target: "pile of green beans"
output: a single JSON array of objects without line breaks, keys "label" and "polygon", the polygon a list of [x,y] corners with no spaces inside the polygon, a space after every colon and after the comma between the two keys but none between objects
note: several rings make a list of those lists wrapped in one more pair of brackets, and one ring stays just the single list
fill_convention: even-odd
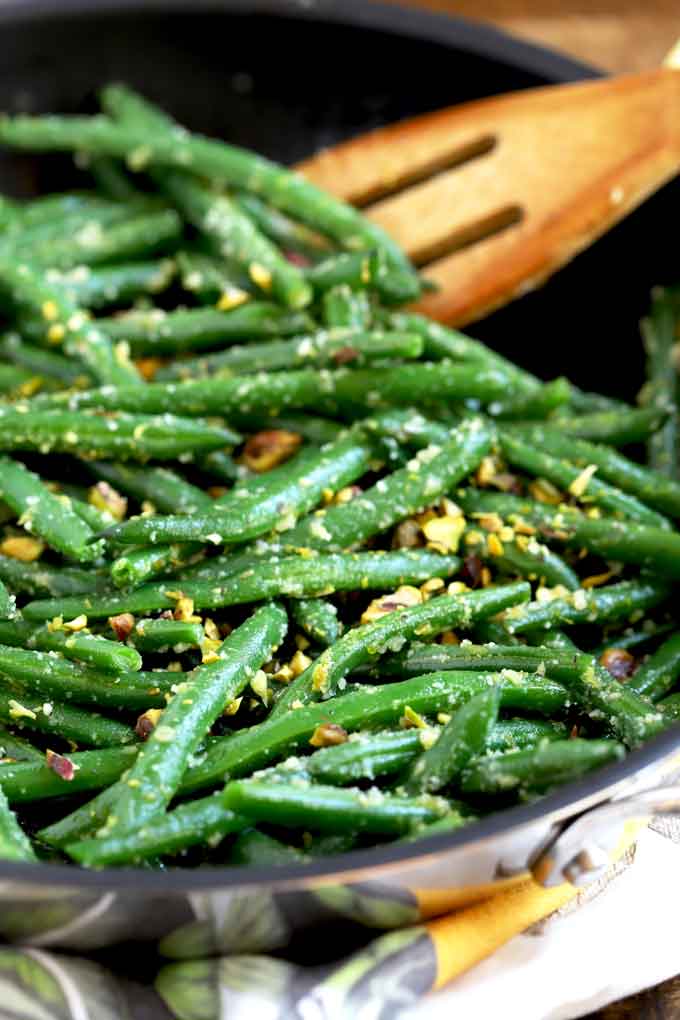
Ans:
[{"label": "pile of green beans", "polygon": [[[642,329],[649,374],[637,407],[533,374],[472,337],[404,308],[421,294],[422,280],[397,245],[361,213],[254,153],[191,133],[126,86],[101,91],[102,114],[91,117],[1,117],[0,143],[17,149],[75,152],[86,155],[94,186],[22,201],[0,200],[0,859],[64,859],[85,867],[297,864],[327,854],[460,829],[618,760],[680,717],[680,631],[673,608],[680,571],[680,476],[675,354],[680,302],[674,289],[656,291]],[[645,464],[627,455],[630,444],[647,445]]]}]

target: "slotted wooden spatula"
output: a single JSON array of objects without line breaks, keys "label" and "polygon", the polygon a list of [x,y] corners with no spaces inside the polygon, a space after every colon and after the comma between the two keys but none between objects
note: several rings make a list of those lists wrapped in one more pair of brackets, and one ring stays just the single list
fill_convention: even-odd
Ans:
[{"label": "slotted wooden spatula", "polygon": [[298,169],[314,183],[361,207],[394,237],[440,289],[423,297],[417,308],[440,321],[465,325],[540,284],[680,171],[680,71],[667,67],[646,73],[522,91],[460,105],[380,129],[329,149],[300,164]]}]

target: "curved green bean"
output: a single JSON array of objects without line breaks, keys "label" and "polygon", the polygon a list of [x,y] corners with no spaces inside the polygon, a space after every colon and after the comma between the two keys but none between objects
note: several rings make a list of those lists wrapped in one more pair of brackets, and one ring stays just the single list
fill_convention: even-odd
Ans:
[{"label": "curved green bean", "polygon": [[572,780],[594,769],[623,758],[626,751],[621,744],[611,740],[589,740],[573,738],[565,741],[551,741],[528,750],[522,750],[496,756],[480,758],[471,764],[462,779],[461,788],[464,794],[496,795],[524,789],[540,791]]},{"label": "curved green bean", "polygon": [[55,736],[91,747],[108,747],[132,743],[137,739],[134,730],[129,726],[104,716],[52,700],[39,705],[30,699],[27,704],[27,695],[18,687],[14,697],[5,690],[0,690],[0,722]]},{"label": "curved green bean", "polygon": [[491,732],[497,720],[500,701],[500,692],[498,688],[492,688],[474,696],[456,712],[442,730],[433,746],[424,751],[411,766],[405,780],[404,787],[407,794],[435,793],[452,783],[475,756],[479,755],[486,747]]},{"label": "curved green bean", "polygon": [[327,649],[295,680],[287,687],[271,714],[272,719],[293,708],[294,704],[305,703],[322,697],[327,698],[335,694],[346,676],[356,667],[384,653],[394,642],[401,643],[417,635],[434,635],[455,626],[469,627],[475,619],[494,615],[510,606],[526,601],[530,594],[530,587],[525,582],[490,588],[460,595],[444,595],[419,605],[404,608],[399,605],[397,592],[389,611],[378,619],[351,629],[333,645]]},{"label": "curved green bean", "polygon": [[36,474],[19,462],[0,455],[0,496],[18,516],[26,530],[43,538],[45,542],[68,558],[80,562],[91,561],[101,554],[102,547],[101,543],[90,544],[94,532],[72,508],[69,501],[65,501],[50,491]]},{"label": "curved green bean", "polygon": [[655,702],[669,694],[680,676],[680,634],[676,633],[662,643],[659,647],[638,669],[626,683],[628,689]]},{"label": "curved green bean", "polygon": [[323,647],[327,647],[337,641],[342,633],[343,627],[338,617],[337,608],[330,602],[322,598],[316,598],[308,599],[292,599],[289,604],[289,612],[296,625],[315,643]]},{"label": "curved green bean", "polygon": [[636,496],[643,502],[675,517],[680,516],[680,483],[646,467],[640,465],[608,446],[575,438],[545,424],[528,426],[512,426],[512,431],[554,456],[569,459],[583,467],[594,463],[600,476],[619,488]]},{"label": "curved green bean", "polygon": [[333,550],[357,546],[374,535],[387,529],[397,522],[430,506],[476,469],[491,447],[493,435],[480,419],[474,418],[452,429],[444,446],[427,446],[404,467],[385,477],[350,502],[325,509],[302,521],[282,536],[285,545]]},{"label": "curved green bean", "polygon": [[18,822],[8,803],[2,787],[0,787],[0,858],[4,860],[33,861],[37,859],[29,839],[20,827]]},{"label": "curved green bean", "polygon": [[232,701],[253,677],[257,669],[268,660],[285,636],[288,618],[282,608],[273,604],[259,609],[224,641],[216,655],[216,661],[199,666],[193,671],[164,711],[125,780],[119,784],[118,798],[113,812],[109,814],[102,835],[107,837],[137,827],[166,807],[179,787],[189,759],[225,705]]},{"label": "curved green bean", "polygon": [[233,813],[225,808],[222,797],[218,794],[213,795],[178,806],[175,810],[152,820],[134,831],[107,838],[86,840],[67,845],[67,853],[78,862],[88,867],[101,867],[109,865],[127,865],[139,863],[151,857],[175,854],[194,845],[205,844],[214,847],[226,835],[240,831],[250,824],[249,820]]}]

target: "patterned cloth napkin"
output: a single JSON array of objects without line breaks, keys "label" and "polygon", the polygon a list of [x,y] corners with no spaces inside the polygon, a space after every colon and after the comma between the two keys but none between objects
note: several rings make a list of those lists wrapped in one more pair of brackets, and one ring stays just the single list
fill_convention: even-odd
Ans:
[{"label": "patterned cloth napkin", "polygon": [[0,1020],[253,1020],[450,1020],[451,1015],[485,1017],[494,1014],[502,1001],[505,1020],[563,1020],[583,1016],[612,1001],[662,981],[680,971],[675,922],[680,913],[680,884],[675,880],[680,863],[680,825],[662,819],[640,834],[635,846],[626,848],[606,878],[580,893],[568,885],[543,890],[530,879],[520,879],[489,900],[434,921],[383,934],[340,962],[309,969],[272,955],[238,955],[178,962],[154,967],[147,980],[135,981],[96,962],[30,948],[0,948]]}]

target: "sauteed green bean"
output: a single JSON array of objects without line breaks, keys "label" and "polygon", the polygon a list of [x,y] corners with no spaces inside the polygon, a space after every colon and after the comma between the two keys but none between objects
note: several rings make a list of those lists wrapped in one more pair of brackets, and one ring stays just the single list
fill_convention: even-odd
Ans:
[{"label": "sauteed green bean", "polygon": [[675,722],[680,694],[680,629],[672,608],[680,571],[679,491],[675,349],[680,303],[673,289],[656,292],[643,331],[649,374],[637,407],[529,372],[476,339],[403,308],[421,294],[422,280],[395,243],[360,213],[257,154],[193,134],[125,86],[102,90],[103,114],[91,117],[1,117],[0,143],[19,149],[86,154],[95,187],[22,201],[0,199],[0,796],[0,858],[33,861],[47,854],[88,867],[303,862],[315,856],[460,828],[612,762]]}]

